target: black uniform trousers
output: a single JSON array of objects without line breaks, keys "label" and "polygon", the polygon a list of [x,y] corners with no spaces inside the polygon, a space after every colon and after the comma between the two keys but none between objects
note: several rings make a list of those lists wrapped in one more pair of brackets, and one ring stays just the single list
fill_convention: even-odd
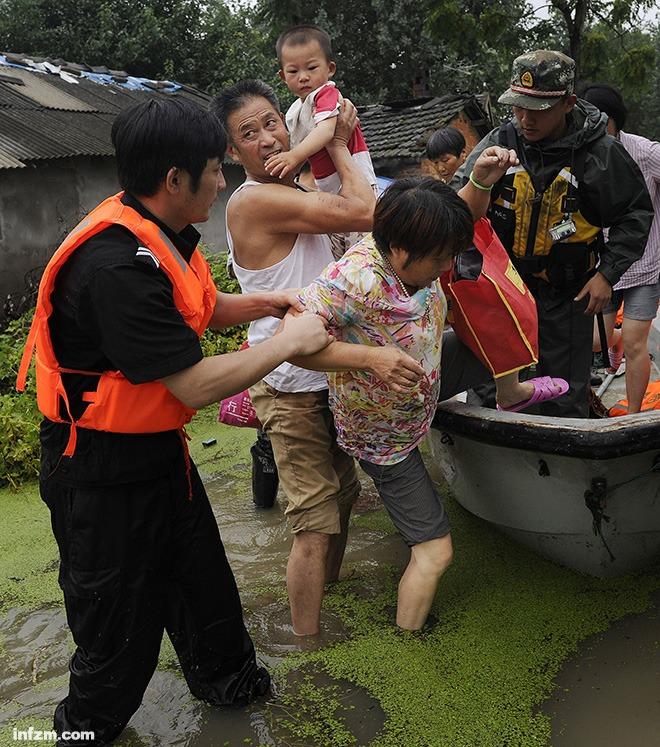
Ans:
[{"label": "black uniform trousers", "polygon": [[561,397],[541,404],[537,410],[531,409],[527,411],[549,416],[585,418],[589,417],[590,378],[593,342],[594,316],[584,314],[589,301],[589,296],[578,302],[572,301],[583,285],[571,292],[557,290],[547,283],[541,280],[528,282],[528,286],[537,303],[539,336],[539,359],[534,376],[548,376],[564,378],[569,384],[569,391]]},{"label": "black uniform trousers", "polygon": [[[57,482],[56,475],[41,482],[41,496],[50,509],[52,526],[59,548],[61,562],[59,580],[64,596],[68,622],[77,648],[70,662],[69,694],[56,708],[54,724],[55,731],[95,731],[97,745],[108,743],[120,733],[140,704],[146,688],[156,668],[163,632],[170,636],[192,694],[212,704],[241,706],[268,687],[266,670],[257,670],[253,644],[244,626],[240,599],[211,507],[195,466],[191,466],[192,498],[185,472],[180,467],[169,475],[149,481],[105,487],[72,487]],[[76,743],[60,740],[59,745]]]}]

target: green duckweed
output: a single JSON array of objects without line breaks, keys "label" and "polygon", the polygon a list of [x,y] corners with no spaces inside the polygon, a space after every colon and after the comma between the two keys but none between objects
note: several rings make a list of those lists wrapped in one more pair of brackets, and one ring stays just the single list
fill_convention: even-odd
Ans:
[{"label": "green duckweed", "polygon": [[0,524],[0,606],[21,606],[35,608],[61,603],[61,593],[57,581],[59,563],[57,547],[51,531],[49,511],[39,496],[37,483],[29,483],[17,490],[8,487],[0,488],[0,502],[2,509],[3,519]]},{"label": "green duckweed", "polygon": [[[549,747],[550,723],[538,707],[553,689],[553,681],[563,661],[577,650],[578,643],[624,615],[644,612],[650,605],[650,594],[660,587],[660,567],[634,577],[600,580],[582,576],[541,559],[507,539],[448,499],[447,504],[453,528],[456,560],[443,579],[431,612],[436,622],[418,634],[398,632],[393,623],[400,567],[358,568],[350,579],[330,586],[324,605],[340,617],[348,632],[346,639],[320,650],[288,657],[274,674],[282,695],[266,708],[278,733],[284,734],[281,744],[343,747],[358,744],[339,685],[349,683],[375,699],[384,712],[384,725],[370,745],[381,747]],[[17,492],[0,489],[4,520],[0,524],[0,602],[4,609],[17,606],[33,609],[63,603],[57,581],[57,548],[51,534],[48,510],[39,499],[38,488],[33,482]],[[189,427],[191,452],[205,478],[228,477],[236,481],[238,501],[250,492],[249,447],[254,439],[254,430],[222,427],[215,420],[217,408],[206,408]],[[369,529],[384,538],[394,530],[383,509],[355,517],[353,526]],[[160,668],[178,670],[172,645],[165,641],[161,654]],[[282,596],[283,588],[265,586],[252,592]],[[10,731],[0,730],[0,747],[14,743]],[[36,728],[50,728],[49,718],[30,721]],[[217,444],[204,449],[201,441],[215,436]],[[305,676],[292,678],[290,673],[301,670]]]},{"label": "green duckweed", "polygon": [[[650,592],[660,587],[659,573],[607,580],[589,578],[546,562],[491,529],[448,499],[456,551],[455,562],[443,579],[431,612],[438,622],[417,634],[397,631],[393,624],[397,574],[344,582],[332,589],[325,602],[340,614],[353,633],[349,639],[330,648],[297,657],[296,666],[311,665],[339,680],[347,680],[363,688],[378,700],[386,715],[385,727],[372,743],[373,747],[441,747],[546,747],[550,737],[550,720],[538,711],[538,706],[552,692],[554,679],[562,663],[585,637],[606,629],[612,621],[627,614],[643,612],[650,604]],[[310,716],[323,722],[323,712],[311,709]],[[364,589],[371,587],[374,593],[365,596]]]}]

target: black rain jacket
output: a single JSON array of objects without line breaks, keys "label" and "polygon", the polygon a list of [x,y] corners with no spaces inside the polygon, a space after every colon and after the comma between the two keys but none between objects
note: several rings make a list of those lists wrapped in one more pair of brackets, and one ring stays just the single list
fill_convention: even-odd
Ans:
[{"label": "black rain jacket", "polygon": [[[562,167],[571,162],[572,153],[585,148],[584,177],[578,187],[580,212],[593,225],[609,229],[608,241],[601,252],[598,270],[614,286],[626,270],[643,254],[653,218],[653,207],[644,179],[638,166],[620,143],[606,133],[607,116],[587,102],[579,99],[568,118],[568,132],[556,141],[525,142],[515,120],[517,147],[516,152],[538,192],[544,191],[552,182]],[[464,184],[479,154],[487,147],[500,144],[500,127],[491,131],[471,152],[465,168]]]}]

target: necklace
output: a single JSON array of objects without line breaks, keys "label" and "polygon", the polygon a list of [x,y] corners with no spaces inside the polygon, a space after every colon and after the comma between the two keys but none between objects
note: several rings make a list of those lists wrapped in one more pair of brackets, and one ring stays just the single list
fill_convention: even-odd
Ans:
[{"label": "necklace", "polygon": [[[381,256],[383,259],[387,269],[389,270],[396,280],[406,299],[410,300],[412,298],[405,285],[394,269],[387,256],[382,252],[380,252]],[[424,309],[423,317],[430,323],[431,319],[430,314],[430,305],[431,293],[429,292],[426,298],[425,311]]]}]

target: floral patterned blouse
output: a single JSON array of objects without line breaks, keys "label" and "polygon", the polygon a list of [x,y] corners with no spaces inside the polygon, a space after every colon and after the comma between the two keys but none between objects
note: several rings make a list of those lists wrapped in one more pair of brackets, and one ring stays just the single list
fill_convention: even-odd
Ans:
[{"label": "floral patterned blouse", "polygon": [[408,297],[376,247],[372,235],[368,234],[361,242],[350,248],[340,260],[329,265],[313,283],[300,292],[307,309],[329,320],[330,329],[338,340],[374,346],[395,345],[415,359],[426,370],[426,376],[406,395],[392,391],[381,381],[366,371],[329,373],[330,402],[341,448],[355,457],[377,464],[393,464],[402,460],[413,450],[428,432],[436,407],[440,383],[441,342],[447,307],[445,297],[438,281]]}]

